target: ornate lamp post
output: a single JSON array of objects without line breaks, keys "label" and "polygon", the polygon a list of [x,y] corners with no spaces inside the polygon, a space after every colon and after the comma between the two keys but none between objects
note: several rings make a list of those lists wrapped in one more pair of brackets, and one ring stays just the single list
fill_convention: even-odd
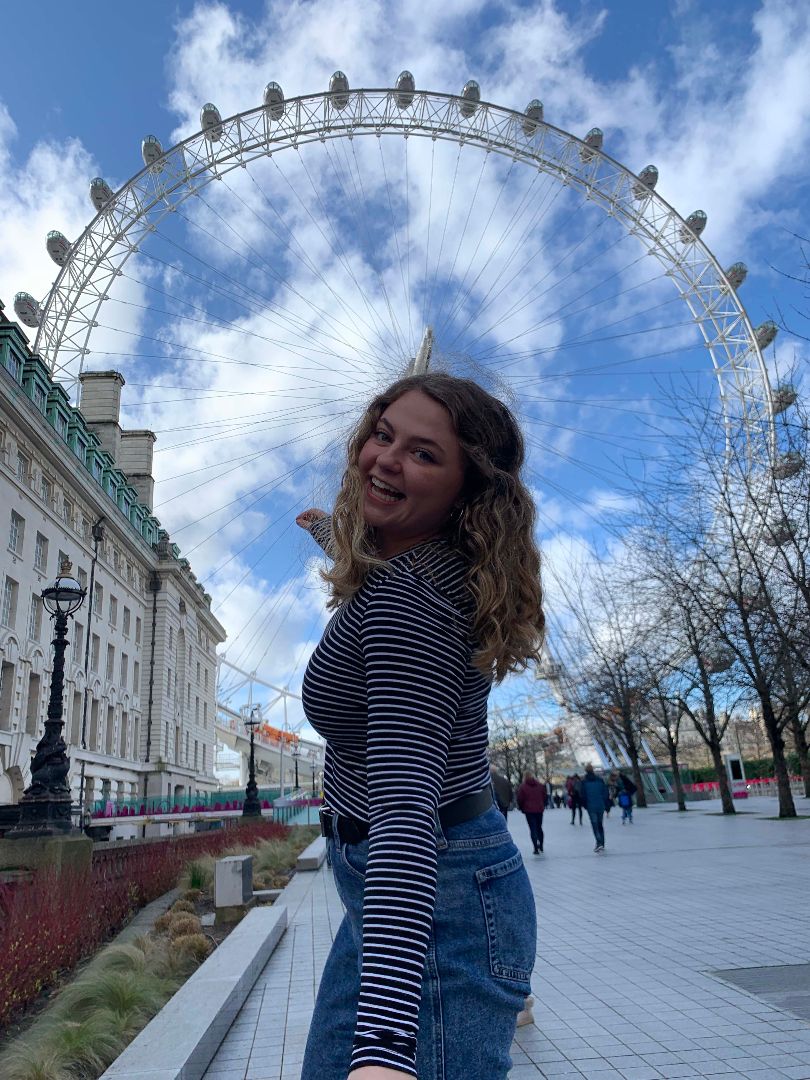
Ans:
[{"label": "ornate lamp post", "polygon": [[256,715],[257,709],[252,709],[249,714],[244,717],[244,724],[250,735],[249,775],[243,807],[243,816],[261,816],[261,809],[255,775],[255,760],[254,741],[255,729],[261,721]]},{"label": "ornate lamp post", "polygon": [[54,658],[49,701],[44,731],[31,762],[31,783],[21,798],[21,813],[19,823],[5,835],[8,839],[65,835],[72,831],[70,790],[67,780],[70,764],[62,735],[63,719],[64,655],[68,643],[67,636],[68,620],[80,607],[87,593],[71,575],[71,563],[65,560],[54,584],[42,591],[43,602],[54,621]]},{"label": "ornate lamp post", "polygon": [[292,754],[294,760],[295,772],[295,789],[298,790],[299,786],[299,760],[301,753],[299,744],[297,742],[293,745]]}]

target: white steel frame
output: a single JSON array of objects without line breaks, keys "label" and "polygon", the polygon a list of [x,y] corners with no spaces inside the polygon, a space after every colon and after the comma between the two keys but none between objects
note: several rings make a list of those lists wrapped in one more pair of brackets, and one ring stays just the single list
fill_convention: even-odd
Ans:
[{"label": "white steel frame", "polygon": [[624,224],[665,268],[700,330],[717,376],[728,436],[733,428],[744,431],[749,459],[768,461],[775,453],[771,387],[761,351],[744,308],[711,251],[691,231],[682,217],[657,194],[643,187],[633,173],[601,151],[586,146],[582,140],[545,122],[529,122],[524,114],[482,101],[468,118],[469,101],[453,95],[415,90],[410,107],[400,108],[395,89],[358,89],[339,95],[348,102],[338,109],[335,94],[326,92],[289,99],[277,120],[264,105],[222,120],[220,138],[214,142],[202,131],[177,144],[123,185],[72,246],[68,260],[41,306],[42,314],[34,346],[55,373],[78,378],[101,307],[122,267],[167,215],[210,182],[254,160],[307,143],[365,135],[401,135],[453,141],[501,154],[559,179]]}]

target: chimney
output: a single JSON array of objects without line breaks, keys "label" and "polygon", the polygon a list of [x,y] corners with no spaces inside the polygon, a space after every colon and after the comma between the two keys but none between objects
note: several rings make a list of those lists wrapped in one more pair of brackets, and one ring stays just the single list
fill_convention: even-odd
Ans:
[{"label": "chimney", "polygon": [[153,445],[157,438],[151,430],[125,430],[120,433],[120,451],[119,466],[126,473],[131,484],[137,490],[140,501],[152,509],[153,505],[154,481],[152,473],[153,455]]},{"label": "chimney", "polygon": [[81,386],[79,407],[89,427],[100,439],[102,447],[111,454],[115,461],[119,462],[121,435],[119,416],[121,389],[125,383],[123,376],[115,371],[93,372],[84,372],[79,375]]}]

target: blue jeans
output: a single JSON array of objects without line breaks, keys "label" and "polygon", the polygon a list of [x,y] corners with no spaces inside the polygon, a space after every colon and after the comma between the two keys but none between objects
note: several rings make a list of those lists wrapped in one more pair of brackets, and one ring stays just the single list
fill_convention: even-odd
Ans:
[{"label": "blue jeans", "polygon": [[[530,977],[536,953],[536,913],[532,891],[520,854],[505,827],[503,816],[495,805],[475,819],[443,830],[436,824],[438,866],[437,895],[422,984],[417,1047],[417,1080],[505,1080],[512,1064],[509,1052],[518,1014],[530,989]],[[328,854],[345,912],[321,977],[300,1080],[348,1080],[359,988],[363,889],[369,841],[348,845],[329,839]]]},{"label": "blue jeans", "polygon": [[604,811],[597,811],[588,809],[588,813],[596,842],[597,845],[604,847],[605,841],[605,837],[603,823]]}]

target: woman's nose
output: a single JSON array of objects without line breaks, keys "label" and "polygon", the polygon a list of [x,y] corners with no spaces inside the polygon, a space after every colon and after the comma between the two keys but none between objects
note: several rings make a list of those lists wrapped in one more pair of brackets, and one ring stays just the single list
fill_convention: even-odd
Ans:
[{"label": "woman's nose", "polygon": [[387,444],[381,447],[377,455],[376,464],[380,467],[393,471],[397,471],[401,466],[399,450],[392,444]]}]

